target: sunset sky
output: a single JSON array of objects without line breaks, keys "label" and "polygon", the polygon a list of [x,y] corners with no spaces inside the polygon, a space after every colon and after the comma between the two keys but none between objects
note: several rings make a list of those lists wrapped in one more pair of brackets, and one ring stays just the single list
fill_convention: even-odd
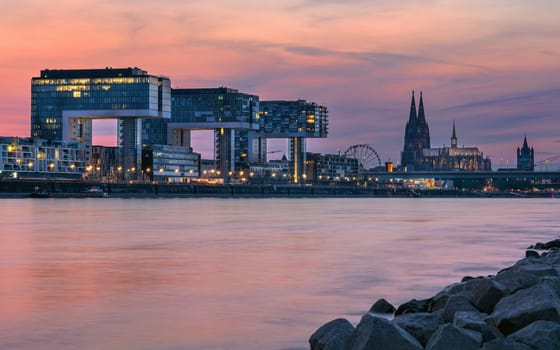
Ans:
[{"label": "sunset sky", "polygon": [[[330,131],[328,139],[308,141],[308,151],[334,154],[354,144],[367,143],[377,150],[383,160],[399,161],[412,90],[423,91],[427,120],[430,127],[432,147],[449,146],[452,124],[455,119],[459,145],[477,146],[492,159],[494,167],[515,165],[515,151],[526,133],[530,145],[535,148],[537,161],[560,153],[560,2],[555,0],[509,1],[464,0],[451,1],[333,0],[203,0],[115,0],[55,1],[20,0],[1,2],[0,12],[0,136],[30,136],[30,79],[44,69],[100,68],[137,66],[153,74],[170,76],[173,87],[181,88],[226,86],[257,95],[262,99],[307,99],[329,107]],[[94,131],[97,142],[112,142],[114,129],[101,124]],[[197,150],[207,154],[205,141],[200,142]]]}]

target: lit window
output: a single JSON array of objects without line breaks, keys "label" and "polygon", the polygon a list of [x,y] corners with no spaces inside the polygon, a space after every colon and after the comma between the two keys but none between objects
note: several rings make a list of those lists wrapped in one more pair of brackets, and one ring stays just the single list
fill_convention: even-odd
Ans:
[{"label": "lit window", "polygon": [[73,91],[73,97],[76,98],[80,98],[81,96],[81,92],[79,91]]}]

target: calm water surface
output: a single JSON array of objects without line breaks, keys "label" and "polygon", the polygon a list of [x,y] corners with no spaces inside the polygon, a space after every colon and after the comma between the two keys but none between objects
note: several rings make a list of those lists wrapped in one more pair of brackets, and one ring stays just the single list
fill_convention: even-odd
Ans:
[{"label": "calm water surface", "polygon": [[560,230],[559,199],[164,199],[90,199],[0,199],[0,349],[163,349],[308,349],[307,339],[319,325],[338,317],[346,317],[355,323],[374,301],[383,297],[395,305],[414,298],[430,297],[445,285],[458,281],[465,275],[491,274],[521,258],[527,245],[559,237]]}]

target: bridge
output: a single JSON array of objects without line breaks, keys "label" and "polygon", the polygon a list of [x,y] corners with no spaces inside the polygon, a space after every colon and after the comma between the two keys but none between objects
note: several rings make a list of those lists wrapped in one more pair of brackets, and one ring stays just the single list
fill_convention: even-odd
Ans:
[{"label": "bridge", "polygon": [[416,179],[431,178],[439,180],[500,180],[513,179],[533,181],[540,181],[547,180],[553,183],[560,183],[560,171],[521,171],[514,170],[510,171],[475,172],[459,171],[426,171],[404,172],[382,172],[378,173],[374,172],[368,173],[368,180],[388,181],[398,179]]}]

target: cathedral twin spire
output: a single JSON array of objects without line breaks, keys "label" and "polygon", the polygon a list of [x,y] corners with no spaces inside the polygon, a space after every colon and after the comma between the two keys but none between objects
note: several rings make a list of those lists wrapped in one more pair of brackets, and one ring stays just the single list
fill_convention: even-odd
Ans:
[{"label": "cathedral twin spire", "polygon": [[420,94],[420,98],[417,113],[414,91],[412,91],[412,95],[409,118],[405,130],[405,141],[403,153],[401,157],[401,163],[403,166],[412,165],[417,167],[421,165],[423,157],[423,149],[430,148],[430,141],[429,128],[425,116],[422,92]]}]

